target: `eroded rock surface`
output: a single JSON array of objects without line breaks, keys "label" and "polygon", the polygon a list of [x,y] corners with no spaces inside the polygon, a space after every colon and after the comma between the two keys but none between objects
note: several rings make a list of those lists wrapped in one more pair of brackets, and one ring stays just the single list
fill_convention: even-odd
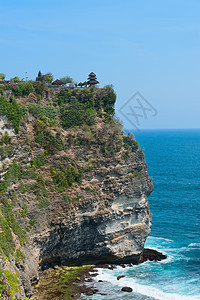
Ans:
[{"label": "eroded rock surface", "polygon": [[[22,121],[19,133],[15,134],[8,120],[2,118],[0,124],[0,132],[2,137],[6,130],[10,137],[9,145],[13,149],[6,155],[1,153],[0,160],[0,173],[1,181],[5,180],[5,175],[14,163],[19,173],[11,182],[5,191],[3,190],[1,198],[7,199],[6,205],[12,210],[12,215],[20,226],[17,231],[13,226],[10,230],[15,245],[9,256],[3,255],[0,262],[2,270],[10,270],[10,272],[19,274],[17,281],[20,290],[12,294],[24,300],[25,295],[30,296],[33,292],[31,285],[37,282],[39,278],[39,270],[73,261],[108,263],[137,263],[143,250],[144,244],[151,228],[151,214],[149,209],[148,198],[153,189],[153,184],[147,173],[147,167],[141,151],[132,137],[126,135],[114,124],[105,124],[99,117],[96,126],[73,130],[66,130],[59,128],[50,127],[51,134],[62,141],[62,149],[47,153],[44,147],[36,139],[35,129],[38,125],[33,117],[29,116],[28,121]],[[58,185],[58,175],[62,177],[64,173],[59,173],[59,169],[71,167],[78,173],[82,169],[82,178],[74,182],[67,187]],[[44,158],[44,163],[36,164],[34,159],[40,159]],[[5,218],[5,213],[0,212],[0,217]],[[22,253],[17,259],[17,249]],[[1,199],[3,208],[5,201]],[[26,238],[22,235],[24,231]]]}]

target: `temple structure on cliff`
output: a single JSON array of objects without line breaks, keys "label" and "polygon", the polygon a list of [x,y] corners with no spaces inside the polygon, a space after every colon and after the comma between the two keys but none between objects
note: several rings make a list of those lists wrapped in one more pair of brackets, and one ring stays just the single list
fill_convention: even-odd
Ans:
[{"label": "temple structure on cliff", "polygon": [[87,82],[89,85],[90,86],[98,84],[100,82],[97,81],[96,74],[95,75],[92,71],[88,76],[88,81]]},{"label": "temple structure on cliff", "polygon": [[58,79],[57,79],[51,83],[53,84],[51,85],[58,86],[63,86],[66,84],[64,82]]},{"label": "temple structure on cliff", "polygon": [[47,83],[46,79],[44,78],[44,74],[43,76],[40,70],[38,73],[38,76],[36,77],[36,81],[38,81],[42,82]]}]

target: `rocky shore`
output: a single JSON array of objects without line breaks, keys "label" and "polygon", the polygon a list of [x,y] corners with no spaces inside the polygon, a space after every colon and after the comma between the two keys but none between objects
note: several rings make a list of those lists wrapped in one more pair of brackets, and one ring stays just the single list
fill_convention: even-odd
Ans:
[{"label": "rocky shore", "polygon": [[[78,267],[59,267],[57,266],[52,269],[48,269],[42,273],[39,283],[34,287],[35,291],[34,295],[31,298],[31,300],[49,300],[54,299],[61,300],[65,297],[69,297],[66,299],[80,299],[81,294],[88,296],[95,294],[106,295],[106,293],[103,293],[98,290],[98,285],[93,283],[93,278],[97,276],[99,268],[114,270],[118,265],[114,264],[106,264],[100,265],[96,265],[86,265]],[[160,261],[167,258],[166,256],[159,252],[155,250],[151,249],[144,249],[139,261],[138,264],[142,263],[148,260],[151,261]],[[130,263],[128,264],[119,264],[123,268],[132,267],[135,263]],[[124,287],[121,291],[127,292],[131,292],[131,287]],[[117,280],[125,277],[124,275],[118,275]],[[101,279],[100,282],[104,282]]]}]

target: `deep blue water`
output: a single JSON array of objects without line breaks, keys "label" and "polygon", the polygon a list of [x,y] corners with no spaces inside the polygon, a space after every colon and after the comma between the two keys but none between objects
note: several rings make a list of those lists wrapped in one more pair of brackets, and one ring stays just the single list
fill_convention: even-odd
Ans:
[{"label": "deep blue water", "polygon": [[[99,275],[96,280],[102,279],[104,283],[97,283],[98,288],[108,296],[93,295],[86,299],[104,299],[108,300],[115,299],[159,299],[163,300],[190,299],[200,299],[200,130],[150,130],[134,133],[137,141],[143,146],[148,169],[149,175],[153,177],[154,190],[149,198],[150,208],[153,215],[151,235],[148,238],[145,246],[156,249],[166,254],[168,258],[161,262],[147,262],[141,265],[123,269],[120,267],[114,270],[99,270]],[[133,293],[124,293],[120,291],[121,287],[127,285],[133,287]],[[127,276],[117,282],[116,278],[119,274]]]}]

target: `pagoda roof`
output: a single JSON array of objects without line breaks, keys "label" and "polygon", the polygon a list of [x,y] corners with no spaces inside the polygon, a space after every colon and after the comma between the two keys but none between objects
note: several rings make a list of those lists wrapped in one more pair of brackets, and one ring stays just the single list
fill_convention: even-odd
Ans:
[{"label": "pagoda roof", "polygon": [[64,85],[64,82],[58,79],[57,79],[51,84],[54,85]]},{"label": "pagoda roof", "polygon": [[91,79],[87,81],[87,83],[92,84],[96,83],[95,84],[99,83],[100,82],[94,79]]}]

